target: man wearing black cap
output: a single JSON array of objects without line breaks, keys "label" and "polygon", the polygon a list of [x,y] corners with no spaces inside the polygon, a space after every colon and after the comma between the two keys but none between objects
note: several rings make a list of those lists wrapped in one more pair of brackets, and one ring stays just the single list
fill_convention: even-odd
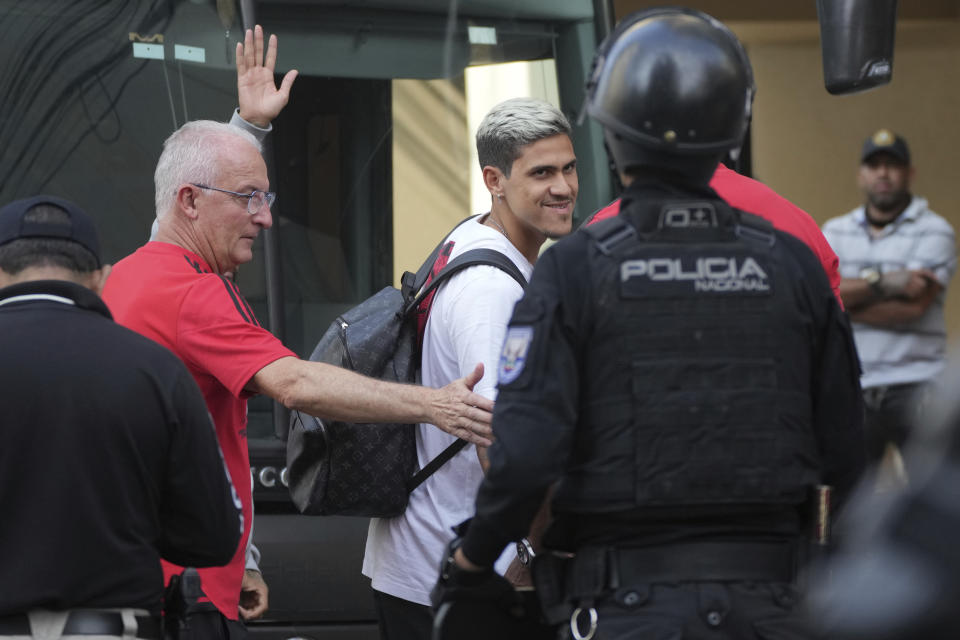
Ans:
[{"label": "man wearing black cap", "polygon": [[868,458],[875,462],[881,460],[889,443],[899,446],[922,418],[923,397],[929,392],[929,385],[945,367],[946,335],[943,310],[945,291],[956,266],[954,231],[948,222],[929,209],[927,201],[910,193],[914,170],[906,140],[887,129],[881,129],[864,141],[857,181],[866,202],[843,216],[827,221],[823,232],[839,257],[842,278],[840,292],[853,323],[854,333],[863,368],[862,383],[866,408],[865,432]]},{"label": "man wearing black cap", "polygon": [[99,295],[111,267],[100,262],[98,237],[91,219],[76,205],[58,198],[39,196],[10,203],[0,209],[0,401],[2,409],[0,464],[0,637],[35,638],[160,638],[160,611],[163,586],[160,558],[196,566],[225,564],[231,558],[244,526],[201,393],[181,360],[156,343],[114,323]]}]

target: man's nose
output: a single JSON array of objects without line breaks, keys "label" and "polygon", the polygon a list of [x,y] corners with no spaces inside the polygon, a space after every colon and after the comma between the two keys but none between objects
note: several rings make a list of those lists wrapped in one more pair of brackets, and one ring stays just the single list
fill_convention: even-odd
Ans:
[{"label": "man's nose", "polygon": [[570,197],[574,191],[575,188],[569,177],[565,175],[561,172],[555,177],[550,186],[550,191],[552,195],[557,196]]},{"label": "man's nose", "polygon": [[272,227],[273,221],[270,205],[266,201],[257,213],[253,215],[253,222],[262,228],[265,229]]},{"label": "man's nose", "polygon": [[877,174],[885,177],[889,176],[892,169],[894,165],[888,162],[880,162],[877,166]]}]

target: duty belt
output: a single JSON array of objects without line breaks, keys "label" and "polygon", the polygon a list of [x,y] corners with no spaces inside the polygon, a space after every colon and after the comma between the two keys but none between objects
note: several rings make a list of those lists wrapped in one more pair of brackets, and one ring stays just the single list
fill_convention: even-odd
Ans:
[{"label": "duty belt", "polygon": [[594,604],[596,599],[617,589],[645,584],[693,582],[791,582],[795,579],[799,562],[799,544],[793,541],[763,542],[702,541],[666,544],[644,547],[586,547],[578,549],[575,554],[541,553],[534,560],[534,580],[540,597],[545,619],[553,625],[569,620],[570,633],[575,640],[592,640],[598,626],[598,614]]},{"label": "duty belt", "polygon": [[624,583],[647,582],[677,582],[750,581],[791,582],[796,575],[797,559],[797,544],[783,542],[752,543],[738,542],[697,542],[674,544],[649,548],[615,548],[610,568],[619,572],[619,582]]},{"label": "duty belt", "polygon": [[571,560],[566,571],[568,594],[574,596],[595,595],[608,589],[616,589],[622,586],[650,583],[756,581],[765,582],[792,582],[796,576],[799,559],[798,544],[791,542],[745,542],[706,541],[667,544],[648,547],[599,548],[591,547],[580,549]]},{"label": "duty belt", "polygon": [[[115,636],[122,637],[124,633],[124,625],[121,613],[114,611],[74,610],[69,613],[62,635],[76,635]],[[31,628],[27,614],[14,614],[6,616],[0,616],[0,636],[13,635],[31,635]],[[160,622],[158,617],[136,615],[137,629],[134,637],[149,640],[161,640]]]}]

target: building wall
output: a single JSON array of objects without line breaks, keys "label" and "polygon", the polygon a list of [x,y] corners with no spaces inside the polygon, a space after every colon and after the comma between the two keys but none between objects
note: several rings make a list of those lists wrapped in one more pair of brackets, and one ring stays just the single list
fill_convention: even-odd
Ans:
[{"label": "building wall", "polygon": [[470,155],[467,143],[467,106],[463,83],[446,80],[398,80],[393,82],[393,183],[394,283],[397,287],[403,272],[416,270],[456,220],[463,218],[469,213],[470,193]]}]

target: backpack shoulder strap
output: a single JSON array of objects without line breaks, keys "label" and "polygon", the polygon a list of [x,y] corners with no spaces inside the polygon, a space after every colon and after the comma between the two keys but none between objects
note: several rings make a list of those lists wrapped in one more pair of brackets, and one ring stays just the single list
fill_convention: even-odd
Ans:
[{"label": "backpack shoulder strap", "polygon": [[[480,265],[487,265],[499,268],[514,278],[523,289],[528,283],[518,268],[504,253],[491,249],[475,249],[463,253],[449,263],[438,273],[434,277],[413,302],[411,308],[415,308],[422,299],[447,279],[456,273],[470,267]],[[421,484],[469,443],[465,440],[459,438],[432,459],[408,481],[408,492],[411,492]]]},{"label": "backpack shoulder strap", "polygon": [[512,277],[523,289],[528,282],[514,262],[501,252],[493,249],[483,248],[466,251],[449,263],[437,274],[436,279],[448,277],[459,271],[472,266],[481,265],[487,265],[497,267]]},{"label": "backpack shoulder strap", "polygon": [[524,289],[527,282],[517,266],[504,254],[493,249],[473,249],[458,256],[442,268],[406,307],[405,312],[417,307],[423,299],[449,278],[461,271],[472,266],[485,265],[497,267],[512,277]]},{"label": "backpack shoulder strap", "polygon": [[463,439],[457,439],[434,458],[429,461],[426,465],[410,478],[407,484],[407,489],[408,493],[414,490],[461,450],[468,444],[468,441]]},{"label": "backpack shoulder strap", "polygon": [[404,272],[401,278],[401,291],[405,300],[409,299],[415,295],[425,284],[442,249],[451,234],[458,228],[464,224],[485,214],[477,214],[468,217],[460,221],[454,228],[450,230],[435,248],[415,273],[411,272]]}]

